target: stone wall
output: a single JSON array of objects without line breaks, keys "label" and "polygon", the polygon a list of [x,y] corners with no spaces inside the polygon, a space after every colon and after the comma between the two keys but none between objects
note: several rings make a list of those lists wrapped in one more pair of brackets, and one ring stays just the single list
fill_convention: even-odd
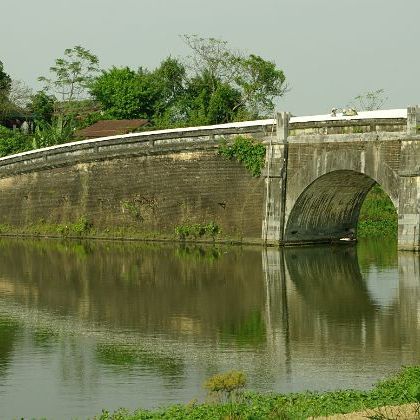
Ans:
[{"label": "stone wall", "polygon": [[230,138],[239,133],[264,138],[265,134],[264,127],[250,128],[251,133],[236,130],[223,136],[213,131],[195,136],[172,138],[168,134],[113,139],[105,142],[87,142],[19,155],[0,161],[0,224],[19,227],[42,223],[47,224],[63,224],[76,222],[80,217],[85,217],[99,231],[116,231],[120,228],[131,229],[146,237],[174,236],[175,226],[214,222],[221,228],[223,237],[260,242],[263,201],[263,181],[250,175],[241,163],[228,160],[218,154],[217,149],[222,137]]}]

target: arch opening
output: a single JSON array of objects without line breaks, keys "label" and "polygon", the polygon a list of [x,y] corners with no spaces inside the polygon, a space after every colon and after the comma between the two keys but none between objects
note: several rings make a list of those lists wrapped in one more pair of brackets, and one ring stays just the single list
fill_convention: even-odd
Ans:
[{"label": "arch opening", "polygon": [[344,237],[356,237],[358,221],[361,208],[368,193],[375,185],[379,185],[375,180],[365,174],[349,170],[338,170],[326,174],[313,181],[297,198],[287,220],[285,235],[285,242],[324,242],[332,240],[337,240]]}]

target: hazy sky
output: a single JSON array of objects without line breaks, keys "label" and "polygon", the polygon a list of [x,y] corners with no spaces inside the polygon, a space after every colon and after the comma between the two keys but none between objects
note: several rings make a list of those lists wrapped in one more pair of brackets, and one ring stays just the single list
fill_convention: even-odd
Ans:
[{"label": "hazy sky", "polygon": [[168,55],[185,56],[189,51],[180,38],[179,34],[197,34],[204,37],[215,37],[228,41],[232,47],[273,60],[285,73],[291,89],[279,102],[278,107],[298,115],[326,113],[333,107],[345,106],[354,97],[363,92],[383,88],[389,98],[384,108],[404,107],[420,102],[419,82],[420,78],[420,0],[340,0],[207,0],[24,0],[17,3],[10,0],[0,0],[1,19],[0,30],[0,59],[12,78],[22,80],[32,87],[38,88],[37,77],[46,74],[56,58],[62,56],[64,49],[80,44],[99,56],[101,67],[122,66],[154,68]]}]

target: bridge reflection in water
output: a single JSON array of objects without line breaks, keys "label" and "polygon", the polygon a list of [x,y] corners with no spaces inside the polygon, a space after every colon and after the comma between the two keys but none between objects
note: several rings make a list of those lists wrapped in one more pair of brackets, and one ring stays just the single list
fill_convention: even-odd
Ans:
[{"label": "bridge reflection in water", "polygon": [[[20,395],[19,386],[20,363],[36,365],[33,379],[28,372],[25,381],[36,383],[41,380],[66,385],[66,396],[56,395],[57,411],[74,399],[86,401],[86,414],[93,415],[103,407],[148,406],[190,399],[201,395],[200,385],[204,379],[214,373],[234,368],[246,371],[253,389],[284,391],[354,387],[365,387],[404,364],[420,363],[420,254],[396,252],[394,244],[367,242],[354,247],[274,248],[199,247],[195,246],[174,247],[153,245],[2,240],[0,244],[0,376],[10,379],[0,398],[2,407],[10,403],[12,395]],[[48,375],[39,359],[52,357],[57,366]],[[95,383],[106,383],[97,390]],[[68,411],[68,416],[82,415]]]}]

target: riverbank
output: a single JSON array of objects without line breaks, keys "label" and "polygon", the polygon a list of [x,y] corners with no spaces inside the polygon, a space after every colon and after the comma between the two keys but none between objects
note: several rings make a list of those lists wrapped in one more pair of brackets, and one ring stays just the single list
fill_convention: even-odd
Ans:
[{"label": "riverbank", "polygon": [[[194,402],[186,405],[177,405],[153,411],[140,409],[134,412],[121,409],[113,413],[106,411],[94,418],[101,420],[117,420],[128,419],[132,420],[159,419],[253,419],[295,419],[324,418],[329,415],[352,413],[359,414],[372,408],[374,419],[388,419],[390,412],[403,415],[405,413],[414,413],[415,417],[407,417],[413,419],[420,418],[419,410],[420,406],[420,366],[416,367],[406,367],[394,376],[378,383],[372,390],[368,391],[347,390],[322,393],[308,392],[283,395],[249,393],[245,393],[235,401],[221,404],[209,403],[198,404]],[[398,406],[390,410],[389,406]],[[411,404],[409,409],[406,404]],[[405,418],[400,416],[395,418]]]},{"label": "riverbank", "polygon": [[361,209],[358,222],[357,235],[360,238],[382,237],[391,238],[397,238],[398,222],[398,218],[396,210],[392,202],[388,196],[379,185],[375,185],[367,195]]}]

